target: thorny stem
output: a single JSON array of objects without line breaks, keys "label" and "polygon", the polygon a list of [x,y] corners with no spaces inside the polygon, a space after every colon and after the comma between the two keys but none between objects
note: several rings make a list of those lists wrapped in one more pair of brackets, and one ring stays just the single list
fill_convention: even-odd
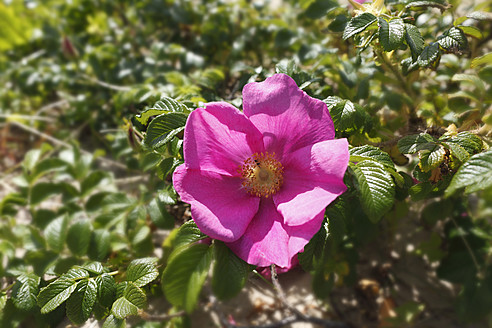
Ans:
[{"label": "thorny stem", "polygon": [[283,304],[286,307],[297,317],[305,319],[306,316],[289,303],[286,298],[285,294],[278,280],[278,276],[276,271],[276,267],[273,263],[271,266],[271,276],[272,282],[275,288],[275,290],[279,299]]}]

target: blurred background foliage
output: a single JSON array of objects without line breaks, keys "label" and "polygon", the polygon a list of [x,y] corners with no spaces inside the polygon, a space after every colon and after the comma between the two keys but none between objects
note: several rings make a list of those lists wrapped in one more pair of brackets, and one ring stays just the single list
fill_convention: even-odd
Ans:
[{"label": "blurred background foliage", "polygon": [[[153,281],[165,268],[169,255],[182,244],[186,229],[191,228],[188,242],[205,238],[190,227],[176,230],[191,215],[172,190],[169,173],[180,163],[182,140],[178,130],[164,142],[149,140],[148,123],[157,113],[135,116],[154,107],[185,113],[207,102],[225,100],[241,108],[241,90],[246,83],[265,78],[276,71],[291,75],[306,93],[328,102],[339,136],[348,138],[352,146],[374,146],[383,166],[393,197],[382,212],[374,215],[360,204],[351,208],[346,204],[357,200],[357,179],[365,172],[357,166],[347,180],[350,192],[327,211],[327,221],[299,261],[305,270],[313,274],[314,293],[325,301],[336,286],[361,286],[357,266],[378,237],[386,255],[401,234],[402,221],[410,214],[411,229],[427,233],[412,254],[425,260],[431,273],[453,284],[452,322],[489,321],[492,308],[491,227],[492,192],[490,188],[452,198],[442,197],[452,178],[429,182],[431,170],[444,163],[453,173],[457,170],[443,157],[423,169],[421,159],[397,148],[398,138],[425,132],[424,138],[441,150],[449,139],[436,139],[446,133],[470,131],[481,140],[467,148],[466,158],[489,148],[492,123],[491,92],[491,0],[478,3],[453,1],[441,12],[436,4],[447,6],[444,1],[430,1],[431,5],[413,11],[410,1],[388,1],[386,5],[399,9],[409,6],[404,18],[418,28],[427,46],[455,25],[465,26],[467,49],[441,54],[439,64],[406,72],[402,61],[411,55],[406,45],[390,53],[361,33],[346,41],[341,37],[354,14],[353,8],[333,0],[272,1],[140,0],[80,0],[64,1],[4,0],[0,2],[0,231],[1,321],[3,326],[56,326],[66,315],[75,323],[82,323],[92,314],[110,327],[118,327],[129,315],[142,315],[148,295],[162,297],[162,292]],[[69,310],[82,306],[69,293],[56,302],[38,292],[60,276],[69,290],[81,278],[84,294],[93,287],[97,294],[88,311]],[[434,316],[431,303],[409,301],[393,307],[395,315],[384,324],[398,326]],[[189,327],[189,318],[184,314],[162,322],[169,327]],[[236,259],[220,244],[216,244],[214,259]],[[452,139],[459,145],[474,143],[473,135]],[[388,274],[378,284],[391,284],[399,278]],[[373,148],[358,149],[351,155],[362,156]],[[165,310],[169,315],[178,312],[183,306]],[[141,280],[134,268],[141,269],[147,279]],[[205,245],[191,250],[205,255]],[[244,284],[243,275],[237,276],[239,290]],[[201,286],[189,287],[198,296]],[[131,261],[156,256],[159,260]],[[98,290],[111,290],[109,297]],[[121,306],[128,301],[134,306]],[[475,13],[471,20],[465,15]]]}]

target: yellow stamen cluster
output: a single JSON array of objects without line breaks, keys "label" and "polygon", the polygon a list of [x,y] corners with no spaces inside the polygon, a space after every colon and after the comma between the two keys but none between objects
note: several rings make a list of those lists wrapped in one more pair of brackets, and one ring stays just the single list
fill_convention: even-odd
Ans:
[{"label": "yellow stamen cluster", "polygon": [[254,153],[252,156],[245,160],[244,164],[239,166],[238,171],[240,173],[243,180],[242,184],[248,193],[260,197],[264,197],[268,198],[270,195],[274,194],[279,190],[283,183],[283,166],[279,161],[275,159],[275,153],[270,154],[267,152],[265,153]]}]

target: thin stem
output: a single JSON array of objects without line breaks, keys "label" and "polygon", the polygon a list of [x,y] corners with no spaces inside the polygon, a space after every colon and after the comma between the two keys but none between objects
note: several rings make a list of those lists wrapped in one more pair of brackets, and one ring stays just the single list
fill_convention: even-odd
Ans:
[{"label": "thin stem", "polygon": [[[458,233],[471,257],[472,260],[476,268],[478,277],[483,279],[483,275],[480,266],[474,253],[465,237],[460,233]],[[460,228],[457,224],[455,220],[451,216],[451,220],[457,229],[459,230]]]},{"label": "thin stem", "polygon": [[172,314],[160,315],[153,315],[146,313],[141,316],[146,320],[155,321],[164,321],[177,317],[181,317],[185,315],[187,313],[184,311],[180,311]]}]

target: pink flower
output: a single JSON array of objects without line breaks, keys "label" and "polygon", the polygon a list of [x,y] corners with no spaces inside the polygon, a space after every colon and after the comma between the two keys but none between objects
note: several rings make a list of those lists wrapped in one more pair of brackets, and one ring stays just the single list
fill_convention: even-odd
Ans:
[{"label": "pink flower", "polygon": [[225,102],[210,103],[192,112],[186,124],[184,138],[184,163],[177,168],[173,176],[174,185],[182,200],[191,204],[192,216],[200,230],[212,238],[224,241],[240,258],[253,265],[264,267],[274,264],[280,267],[289,268],[293,257],[302,250],[307,243],[320,228],[324,215],[325,207],[346,190],[343,179],[349,160],[347,139],[334,140],[334,126],[326,105],[321,101],[310,97],[298,87],[288,75],[276,74],[263,82],[247,84],[243,90],[243,101],[244,113]]}]

